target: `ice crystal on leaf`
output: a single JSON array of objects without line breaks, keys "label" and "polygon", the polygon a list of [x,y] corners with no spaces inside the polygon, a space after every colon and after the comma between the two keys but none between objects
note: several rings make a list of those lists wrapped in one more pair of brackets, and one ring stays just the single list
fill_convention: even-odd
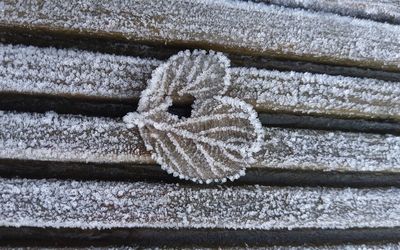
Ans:
[{"label": "ice crystal on leaf", "polygon": [[[137,126],[148,150],[152,151],[152,156],[167,172],[184,179],[189,179],[200,183],[223,182],[229,179],[233,180],[244,174],[245,168],[254,162],[254,154],[260,150],[263,142],[263,129],[252,106],[238,99],[229,97],[223,96],[230,84],[230,76],[229,59],[220,53],[200,51],[196,50],[192,52],[188,51],[181,52],[174,56],[154,70],[152,77],[147,88],[141,95],[137,112],[127,114],[123,120],[130,126]],[[182,97],[191,96],[195,98],[191,116],[187,118],[181,118],[168,112],[168,107],[172,106],[172,96]]]}]

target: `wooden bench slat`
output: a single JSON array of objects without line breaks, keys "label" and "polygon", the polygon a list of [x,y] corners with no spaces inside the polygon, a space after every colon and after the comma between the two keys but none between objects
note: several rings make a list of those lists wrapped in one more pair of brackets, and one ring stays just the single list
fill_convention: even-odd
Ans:
[{"label": "wooden bench slat", "polygon": [[[273,246],[251,247],[246,244],[246,248],[244,249],[251,250],[383,250],[381,249],[390,250],[398,250],[400,247],[400,243],[377,243],[373,244],[344,244],[324,245],[320,246],[312,245],[295,246],[291,245],[279,246]],[[58,249],[67,250],[105,250],[109,249],[118,250],[135,250],[139,248],[146,250],[150,250],[154,249],[153,247],[133,246],[134,247],[112,245],[114,246],[100,247],[61,247],[63,248],[57,247]],[[12,248],[8,247],[6,248],[0,248],[6,250],[12,249],[25,250],[36,250],[40,249],[45,250],[50,250],[55,248],[39,247],[24,247]],[[215,248],[191,247],[179,247],[179,249],[185,250],[196,249],[202,249],[206,250]],[[224,250],[227,249],[234,250],[243,249],[243,247],[223,247],[219,246],[218,249]],[[173,250],[178,249],[174,247],[167,247],[163,246],[163,250]]]},{"label": "wooden bench slat", "polygon": [[[279,245],[273,246],[251,247],[247,244],[245,249],[250,250],[380,250],[384,249],[389,250],[398,250],[400,247],[400,243],[375,243],[373,244],[341,244],[323,245],[319,246],[315,245],[308,245],[296,246],[292,245],[278,246]],[[155,249],[151,247],[135,246],[132,247],[112,245],[114,246],[100,247],[69,247],[56,247],[63,250],[105,250],[109,249],[118,250],[135,250],[139,248],[146,250],[150,250]],[[33,247],[3,248],[0,247],[0,249],[9,250],[9,249],[28,250],[36,250],[40,249],[45,250],[51,250],[55,248],[42,247],[38,248]],[[194,249],[198,250],[202,249],[203,250],[215,249],[214,248],[192,247],[179,247],[179,249],[186,250]],[[224,250],[227,249],[234,250],[243,249],[243,247],[223,247],[219,246],[218,249]],[[174,250],[178,248],[172,247],[167,247],[163,246],[163,250]]]},{"label": "wooden bench slat", "polygon": [[217,186],[204,188],[173,184],[105,182],[84,182],[48,180],[0,179],[0,225],[11,227],[27,226],[31,227],[70,228],[165,228],[219,228],[272,230],[277,229],[304,229],[308,228],[333,229],[400,227],[400,189],[349,189],[283,187],[254,186],[232,187]]},{"label": "wooden bench slat", "polygon": [[87,98],[137,99],[140,95],[141,91],[145,88],[147,79],[151,78],[151,72],[162,62],[155,60],[113,55],[74,50],[70,49],[40,48],[31,46],[9,45],[0,44],[0,91],[5,92],[31,94],[40,94],[70,96],[75,96]]},{"label": "wooden bench slat", "polygon": [[[42,114],[3,112],[0,117],[0,158],[26,160],[110,163],[155,164],[146,150],[137,129],[128,129],[124,123],[118,119],[63,115],[52,113]],[[265,128],[266,139],[257,164],[251,167],[266,168],[277,168],[334,171],[367,171],[400,172],[400,137],[391,135],[384,135],[296,129],[274,128]]]},{"label": "wooden bench slat", "polygon": [[155,0],[120,1],[91,1],[72,5],[62,0],[45,2],[21,0],[3,0],[3,10],[0,14],[0,27],[12,29],[16,27],[22,28],[44,30],[51,32],[97,36],[155,44],[200,48],[206,48],[241,54],[252,54],[325,63],[385,69],[398,71],[400,67],[400,27],[393,25],[339,16],[333,14],[300,10],[247,2],[190,0],[182,1],[171,0],[162,2]]},{"label": "wooden bench slat", "polygon": [[[133,101],[138,99],[142,90],[144,89],[153,69],[159,65],[162,61],[104,54],[65,49],[43,48],[7,45],[0,45],[0,93],[30,94],[75,97],[90,99],[117,100]],[[373,79],[323,75],[319,74],[272,71],[233,67],[231,71],[232,75],[232,85],[228,91],[227,95],[240,98],[251,104],[260,112],[278,111],[288,113],[314,114],[328,116],[360,118],[372,118],[400,120],[400,83]]]},{"label": "wooden bench slat", "polygon": [[303,8],[308,10],[329,12],[343,15],[356,17],[398,24],[400,23],[400,3],[396,0],[385,0],[381,1],[371,0],[365,0],[361,1],[357,0],[343,0],[339,1],[323,0],[252,0],[255,2],[259,2],[294,8]]},{"label": "wooden bench slat", "polygon": [[319,74],[288,72],[271,71],[242,68],[234,68],[232,71],[232,78],[233,85],[229,91],[228,95],[242,99],[256,107],[260,111],[278,111],[288,113],[295,113],[312,114],[341,117],[376,118],[400,120],[400,82],[390,82],[372,79],[337,76],[332,76]]},{"label": "wooden bench slat", "polygon": [[1,131],[0,132],[1,148],[0,152],[1,158],[65,161],[78,162],[111,162],[154,163],[149,154],[146,150],[138,131],[135,129],[128,130],[122,121],[108,118],[102,118],[64,115],[60,116],[54,113],[40,114],[18,113],[5,113],[0,116]]}]

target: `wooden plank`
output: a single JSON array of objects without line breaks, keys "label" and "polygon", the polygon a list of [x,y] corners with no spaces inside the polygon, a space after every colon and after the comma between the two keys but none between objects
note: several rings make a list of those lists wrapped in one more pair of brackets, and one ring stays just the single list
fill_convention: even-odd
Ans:
[{"label": "wooden plank", "polygon": [[29,94],[70,96],[91,99],[98,98],[119,100],[122,99],[138,99],[142,90],[146,87],[146,81],[151,77],[151,73],[162,61],[154,60],[81,51],[69,49],[42,48],[26,46],[10,45],[0,45],[0,91],[5,92]]},{"label": "wooden plank", "polygon": [[[34,29],[30,30],[14,27],[12,30],[0,25],[0,35],[2,43],[7,44],[17,44],[31,46],[65,48],[72,48],[97,52],[146,58],[153,58],[161,60],[166,60],[171,56],[186,48],[182,47],[171,47],[167,45],[146,45],[119,39],[117,40],[104,37],[100,37],[86,36],[82,34],[48,33],[44,30],[40,30]],[[227,54],[231,61],[231,65],[237,67],[249,67],[262,68],[272,70],[288,71],[307,72],[322,74],[337,75],[366,78],[373,78],[388,81],[400,81],[400,72],[389,71],[385,71],[378,69],[363,68],[354,66],[346,66],[322,64],[304,61],[282,59],[260,56],[247,56],[236,54]]]},{"label": "wooden plank", "polygon": [[[7,45],[0,45],[0,94],[18,94],[43,95],[101,100],[132,102],[137,101],[149,78],[153,69],[157,67],[163,61],[143,58],[138,58],[64,49],[43,48]],[[400,83],[373,79],[325,75],[306,73],[270,71],[250,68],[233,67],[231,71],[232,77],[232,85],[228,91],[227,95],[240,98],[251,104],[260,112],[277,112],[318,115],[335,117],[400,120]]]},{"label": "wooden plank", "polygon": [[328,116],[345,117],[380,118],[387,119],[400,120],[400,85],[395,82],[388,82],[372,79],[344,77],[305,73],[271,71],[242,68],[234,68],[232,74],[234,84],[229,91],[228,95],[240,98],[254,105],[258,111],[275,111],[289,113],[315,114]]},{"label": "wooden plank", "polygon": [[[5,159],[0,159],[0,176],[6,178],[61,179],[83,180],[126,181],[130,182],[135,181],[146,181],[155,182],[160,181],[164,183],[189,183],[189,181],[180,180],[174,177],[163,170],[157,165],[149,165],[126,163],[106,163],[72,162],[48,161]],[[306,170],[282,169],[276,168],[261,168],[253,167],[246,170],[246,175],[241,177],[233,182],[224,183],[227,185],[232,185],[236,186],[247,185],[290,186],[299,186],[316,187],[320,186],[329,187],[350,187],[361,188],[384,187],[400,187],[400,173],[389,172],[385,173],[379,172],[348,172],[328,171]]]},{"label": "wooden plank", "polygon": [[399,71],[400,30],[398,26],[334,15],[326,13],[319,13],[248,2],[214,1],[199,0],[193,1],[180,1],[172,0],[160,2],[156,0],[118,1],[95,1],[72,5],[64,1],[50,1],[2,0],[3,10],[0,14],[0,26],[11,29],[17,28],[34,29],[54,33],[83,34],[89,36],[106,37],[150,44],[168,44],[173,46],[211,49],[240,54],[269,56],[333,64],[350,65]]},{"label": "wooden plank", "polygon": [[79,247],[89,247],[95,249],[102,247],[123,246],[127,250],[129,245],[135,249],[152,249],[156,248],[169,249],[263,249],[319,249],[346,249],[350,250],[363,249],[391,249],[396,249],[400,232],[399,228],[376,228],[336,230],[307,229],[291,230],[256,230],[234,229],[172,229],[150,228],[124,228],[99,230],[95,229],[55,228],[21,227],[0,227],[0,233],[2,237],[2,245],[9,247],[14,247],[29,246],[29,250],[35,247],[48,247],[61,249],[65,247],[73,249],[79,249]]},{"label": "wooden plank", "polygon": [[[128,129],[124,123],[119,119],[63,115],[58,115],[54,113],[40,114],[3,112],[0,117],[0,158],[5,159],[35,160],[42,161],[56,161],[108,163],[156,164],[151,159],[149,153],[145,151],[143,143],[136,128]],[[257,163],[252,167],[259,168],[265,168],[319,170],[325,171],[400,172],[400,137],[391,135],[384,135],[295,129],[275,128],[265,128],[266,138]]]},{"label": "wooden plank", "polygon": [[[344,244],[324,245],[318,246],[314,245],[292,246],[294,245],[276,246],[271,246],[253,247],[247,246],[246,249],[249,250],[379,250],[383,249],[390,250],[398,250],[400,247],[400,243],[376,243],[374,244]],[[112,245],[112,246],[102,247],[81,247],[57,247],[58,249],[67,250],[104,250],[108,249],[119,250],[135,250],[139,248],[141,249],[148,250],[155,249],[150,247],[144,247],[140,245],[130,246],[125,246]],[[47,247],[18,247],[14,248],[6,247],[0,247],[0,249],[9,250],[9,249],[28,250],[51,250],[55,248]],[[210,250],[215,248],[193,247],[181,247],[178,249],[187,250],[193,249],[198,250]],[[235,250],[244,249],[241,247],[223,247],[219,246],[218,249],[226,249]],[[161,249],[168,250],[174,250],[178,248],[172,247],[165,247],[165,246]]]},{"label": "wooden plank", "polygon": [[327,229],[378,228],[391,228],[400,226],[400,190],[395,188],[383,189],[349,189],[282,187],[253,186],[233,187],[218,186],[203,188],[180,185],[137,182],[133,183],[111,182],[85,182],[48,180],[0,179],[0,226],[17,227],[25,226],[34,227],[98,229],[111,228],[212,228],[273,230],[286,229],[307,229],[312,228]]},{"label": "wooden plank", "polygon": [[39,114],[19,113],[21,114],[4,113],[0,116],[1,130],[1,158],[48,160],[79,162],[132,162],[140,164],[153,163],[136,129],[129,130],[121,120],[116,120],[109,118],[103,118],[76,116],[59,116],[55,113]]},{"label": "wooden plank", "polygon": [[383,22],[387,22],[396,24],[400,24],[400,3],[396,0],[382,0],[378,1],[374,0],[365,0],[361,1],[357,0],[343,0],[339,1],[323,0],[252,0],[255,2],[259,2],[294,8],[301,8],[316,11],[321,11],[339,14],[339,15],[343,15],[361,18],[370,19]]}]

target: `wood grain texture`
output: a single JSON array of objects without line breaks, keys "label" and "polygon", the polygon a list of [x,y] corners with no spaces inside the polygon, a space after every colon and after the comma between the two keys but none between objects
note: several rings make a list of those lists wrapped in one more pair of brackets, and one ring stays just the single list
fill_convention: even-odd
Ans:
[{"label": "wood grain texture", "polygon": [[115,228],[205,228],[210,229],[214,228],[260,230],[299,229],[342,229],[394,227],[400,226],[400,190],[395,188],[383,189],[349,189],[282,187],[253,186],[233,187],[216,186],[204,188],[192,186],[184,186],[175,184],[106,182],[85,182],[48,180],[0,179],[0,210],[0,226],[18,227],[25,226],[34,227],[98,229]]},{"label": "wood grain texture", "polygon": [[138,131],[134,129],[132,130],[127,129],[125,124],[120,120],[101,118],[77,116],[59,116],[54,113],[48,113],[44,115],[38,114],[18,114],[6,113],[0,116],[0,123],[2,124],[1,137],[1,152],[2,158],[31,158],[39,160],[49,160],[87,162],[121,162],[154,163],[151,159],[143,144]]},{"label": "wood grain texture", "polygon": [[[257,246],[251,247],[246,243],[246,249],[251,250],[379,250],[383,249],[390,250],[398,250],[400,246],[400,243],[391,243],[387,242],[389,243],[353,244],[346,243],[348,244],[316,245],[309,245],[297,246],[293,245],[275,246]],[[135,250],[139,249],[150,250],[154,248],[137,244],[132,246],[120,246],[115,244],[110,246],[88,247],[81,246],[75,247],[62,247],[57,249],[68,250],[104,250],[108,249],[119,250]],[[11,249],[26,250],[50,250],[54,248],[48,247],[19,247],[17,248],[13,248]],[[193,247],[186,247],[180,246],[179,245],[179,249],[186,250],[192,249],[197,250],[211,250],[216,248],[210,247],[199,247],[201,246]],[[218,249],[225,250],[223,249],[236,250],[243,249],[243,247],[223,247],[219,246]],[[174,250],[178,249],[178,247],[169,246],[171,247],[164,246],[162,249],[165,250]],[[8,250],[11,248],[0,247],[1,250]],[[35,235],[32,228],[31,235]],[[72,235],[74,233],[69,233]]]},{"label": "wood grain texture", "polygon": [[324,229],[261,230],[223,229],[181,229],[129,228],[107,229],[99,230],[95,229],[59,228],[18,227],[20,228],[0,227],[2,238],[1,244],[9,249],[13,247],[29,246],[29,249],[48,247],[52,249],[64,247],[74,249],[85,247],[89,249],[107,248],[121,246],[125,249],[129,246],[139,249],[155,248],[170,249],[259,249],[287,249],[292,246],[296,249],[311,249],[320,247],[324,249],[338,249],[353,250],[382,249],[378,246],[396,250],[400,233],[400,228],[375,228],[353,229]]},{"label": "wood grain texture", "polygon": [[317,13],[268,5],[247,2],[215,1],[198,0],[194,1],[132,1],[128,2],[118,1],[91,1],[72,5],[64,1],[45,1],[5,0],[1,3],[4,9],[0,14],[0,25],[11,29],[22,27],[59,33],[80,33],[100,37],[111,37],[150,44],[162,44],[219,50],[239,54],[273,56],[279,58],[298,59],[331,64],[352,65],[398,71],[400,66],[399,55],[399,46],[400,28],[393,25],[339,16],[327,13]]},{"label": "wood grain texture", "polygon": [[[184,49],[189,49],[183,46],[170,46],[163,44],[152,45],[136,43],[125,39],[115,39],[108,37],[98,37],[90,36],[80,33],[75,34],[63,33],[49,33],[44,30],[30,29],[26,27],[14,27],[11,30],[6,27],[0,26],[0,35],[2,43],[7,44],[17,44],[29,46],[48,47],[53,47],[63,49],[71,48],[95,52],[155,59],[164,60]],[[272,70],[306,72],[324,74],[377,79],[388,81],[400,81],[400,72],[390,71],[386,71],[378,69],[363,68],[354,66],[344,66],[328,64],[320,64],[312,62],[274,58],[263,56],[249,56],[226,53],[232,62],[232,66],[239,67],[253,67]]]},{"label": "wood grain texture", "polygon": [[[138,181],[142,181],[186,184],[191,182],[178,179],[169,174],[157,165],[149,165],[126,163],[101,163],[79,162],[42,161],[32,160],[0,159],[0,176],[4,178],[18,178],[51,179],[67,180],[124,181],[129,182]],[[321,186],[330,187],[338,187],[342,188],[346,187],[363,188],[386,187],[400,187],[400,173],[388,172],[384,173],[380,172],[349,172],[327,171],[305,170],[281,169],[277,168],[261,168],[253,167],[246,170],[246,175],[233,182],[229,182],[224,184],[230,186],[253,185],[280,186],[292,186],[317,187]]]},{"label": "wood grain texture", "polygon": [[[75,50],[6,45],[0,45],[0,94],[49,96],[108,101],[136,102],[139,98],[141,91],[145,89],[153,71],[163,61],[144,58],[112,55]],[[375,79],[338,76],[319,74],[265,70],[251,68],[233,67],[231,71],[232,83],[226,95],[239,98],[253,105],[258,112],[278,112],[336,117],[352,118],[400,120],[400,83]]]},{"label": "wood grain texture", "polygon": [[374,20],[382,22],[387,22],[395,24],[400,24],[400,3],[396,0],[382,0],[378,1],[370,0],[342,0],[338,1],[322,0],[252,0],[255,2],[259,2],[294,8],[303,8],[308,10],[328,12],[342,15],[355,17]]},{"label": "wood grain texture", "polygon": [[[128,129],[120,119],[62,115],[58,115],[54,113],[40,114],[3,112],[0,118],[0,124],[3,129],[0,132],[0,157],[4,159],[13,159],[47,161],[110,163],[155,164],[146,150],[136,128]],[[400,149],[400,137],[389,135],[368,134],[280,128],[265,128],[266,138],[255,168],[275,168],[331,171],[390,172],[400,172],[400,158],[398,153]]]},{"label": "wood grain texture", "polygon": [[[400,234],[400,191],[396,188],[369,188],[375,185],[400,185],[397,177],[400,173],[400,137],[395,135],[354,133],[265,127],[266,141],[258,162],[251,167],[248,176],[228,186],[197,186],[166,177],[147,152],[136,129],[130,129],[118,118],[90,117],[70,115],[0,112],[0,176],[21,174],[29,178],[79,178],[93,181],[0,179],[0,245],[12,243],[74,245],[69,240],[107,243],[137,243],[153,246],[167,245],[190,246],[194,243],[207,246],[255,244],[331,244],[309,248],[316,249],[400,248],[395,242]],[[238,62],[232,71],[233,86],[227,94],[252,104],[261,113],[284,113],[292,116],[303,115],[346,118],[400,121],[400,86],[396,78],[400,71],[400,30],[399,26],[322,13],[250,3],[202,0],[132,1],[52,1],[0,0],[0,41],[4,42],[2,34],[16,30],[42,33],[49,37],[60,35],[68,37],[104,38],[109,41],[122,41],[132,45],[138,51],[166,45],[166,52],[155,51],[142,53],[167,58],[172,50],[183,48],[203,48],[228,52]],[[102,106],[119,116],[118,112],[132,111],[153,70],[164,61],[74,50],[0,45],[0,100],[0,107],[11,106],[18,100],[27,96],[44,100],[44,112],[52,107],[47,100],[79,100],[86,103],[82,109],[94,116],[105,113]],[[391,7],[391,0],[377,3],[371,13],[372,2],[368,0],[356,12],[354,0],[347,0],[346,8],[327,2],[297,1],[298,7],[288,0],[276,0],[275,5],[281,5],[286,1],[289,6],[398,23],[398,9]],[[282,66],[276,61],[270,64],[284,70],[293,67],[283,60],[301,60],[325,72],[337,66],[339,70],[331,75],[254,69],[248,67],[261,64],[243,64],[242,56],[270,57],[282,60]],[[248,186],[249,183],[314,186],[338,184],[342,188]],[[336,72],[352,72],[350,68],[342,71],[341,66],[361,67],[357,77],[345,77]],[[384,80],[361,77],[370,69],[384,70],[374,74]],[[114,182],[110,180],[140,181],[146,174],[151,182]],[[348,188],[361,180],[367,189]],[[348,243],[375,242],[383,244],[352,245]],[[272,176],[260,180],[260,173]],[[326,173],[331,177],[318,179]]]}]

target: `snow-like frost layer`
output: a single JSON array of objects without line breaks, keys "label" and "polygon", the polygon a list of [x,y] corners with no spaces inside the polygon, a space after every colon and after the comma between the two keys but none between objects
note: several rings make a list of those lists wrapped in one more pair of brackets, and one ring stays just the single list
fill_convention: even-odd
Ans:
[{"label": "snow-like frost layer", "polygon": [[372,0],[342,0],[338,1],[326,0],[252,0],[255,2],[260,2],[295,8],[303,8],[309,10],[329,12],[344,15],[375,20],[378,21],[385,21],[400,24],[400,2],[397,0],[378,0],[380,1]]},{"label": "snow-like frost layer", "polygon": [[400,189],[393,188],[385,189],[355,189],[311,188],[289,187],[284,188],[259,186],[226,187],[218,186],[204,188],[154,183],[88,182],[45,180],[8,179],[0,179],[0,226],[9,226],[95,228],[131,227],[171,228],[231,228],[272,230],[277,229],[316,228],[324,229],[331,228],[339,229],[356,228],[394,227],[400,226]]},{"label": "snow-like frost layer", "polygon": [[308,169],[328,171],[377,171],[400,172],[400,136],[384,135],[339,132],[333,132],[313,130],[292,129],[270,128],[266,128],[266,136],[263,154],[260,158],[260,165],[264,167],[295,169]]},{"label": "snow-like frost layer", "polygon": [[160,62],[155,60],[104,54],[68,49],[40,48],[31,46],[7,45],[0,45],[0,91],[5,92],[10,92],[44,94],[55,94],[69,96],[107,97],[120,99],[135,96],[139,96],[152,72],[154,68],[158,66]]},{"label": "snow-like frost layer", "polygon": [[391,118],[400,119],[400,83],[364,78],[359,78],[319,74],[262,70],[251,68],[235,68],[231,70],[233,86],[230,88],[228,95],[237,97],[253,104],[258,110],[274,110],[288,112],[292,112],[333,115],[338,116],[369,117]]},{"label": "snow-like frost layer", "polygon": [[229,51],[235,50],[239,52],[288,57],[314,61],[354,64],[361,66],[400,69],[400,26],[340,16],[334,14],[313,12],[270,5],[226,0],[215,1],[209,0],[165,0],[108,1],[104,0],[78,1],[72,5],[67,1],[60,0],[40,2],[34,2],[25,0],[3,1],[4,10],[0,12],[0,21],[3,25],[39,27],[47,26],[52,29],[71,30],[78,32],[107,32],[111,35],[122,36],[132,40],[149,41],[171,44],[191,44],[195,46],[214,47]]},{"label": "snow-like frost layer", "polygon": [[[317,246],[313,245],[293,246],[270,246],[254,247],[250,247],[246,246],[245,250],[383,250],[381,249],[390,250],[396,250],[400,249],[400,243],[386,243],[364,244],[358,244],[360,245],[352,244],[347,244],[341,243],[343,244]],[[222,250],[225,249],[236,250],[243,249],[243,247],[231,247],[227,248],[223,247],[218,247]],[[198,250],[212,250],[216,248],[195,248]],[[167,250],[166,247],[162,249]],[[127,249],[126,247],[122,249]],[[184,250],[188,250],[188,248]],[[194,248],[189,248],[192,249]]]},{"label": "snow-like frost layer", "polygon": [[[151,159],[136,128],[128,129],[122,121],[108,118],[101,118],[65,115],[58,115],[53,113],[43,114],[37,114],[1,112],[0,119],[0,158],[88,162],[107,162],[114,163],[123,162],[156,164]],[[332,132],[313,130],[274,128],[265,128],[265,143],[259,154],[258,161],[253,167],[262,167],[338,171],[379,171],[400,172],[400,137],[391,135],[364,134],[359,133]]]},{"label": "snow-like frost layer", "polygon": [[153,163],[148,152],[145,149],[142,141],[137,130],[129,130],[122,121],[108,118],[102,118],[78,116],[66,115],[58,115],[51,112],[44,114],[14,113],[2,112],[0,115],[0,157],[3,158],[57,161],[86,162],[122,162]]},{"label": "snow-like frost layer", "polygon": [[[0,92],[6,92],[32,94],[43,94],[69,96],[77,96],[89,98],[138,99],[142,90],[146,89],[146,83],[150,79],[152,70],[162,63],[154,60],[102,54],[82,51],[7,45],[0,45]],[[359,78],[306,73],[270,71],[251,68],[231,68],[231,85],[227,92],[228,96],[240,98],[254,105],[259,112],[274,110],[288,112],[321,114],[326,115],[389,119],[400,119],[400,83],[364,78]]]},{"label": "snow-like frost layer", "polygon": [[[381,249],[390,250],[396,250],[400,249],[400,243],[376,243],[372,244],[341,244],[333,245],[313,246],[309,245],[297,246],[272,246],[252,247],[246,246],[245,250],[383,250]],[[109,247],[76,247],[72,248],[68,247],[58,248],[56,249],[65,250],[129,250],[137,250],[141,249],[148,250],[178,250],[176,249],[185,250],[215,250],[215,248],[196,247],[184,248],[181,247],[177,248],[176,247],[148,248],[141,246],[117,246],[113,247],[107,246]],[[229,249],[230,250],[240,250],[244,247],[223,247],[219,246],[218,249],[221,250]],[[36,248],[29,247],[23,248],[19,247],[14,250],[33,250]],[[54,250],[54,248],[41,248],[39,249],[46,250]],[[3,248],[8,250],[10,248]]]}]

